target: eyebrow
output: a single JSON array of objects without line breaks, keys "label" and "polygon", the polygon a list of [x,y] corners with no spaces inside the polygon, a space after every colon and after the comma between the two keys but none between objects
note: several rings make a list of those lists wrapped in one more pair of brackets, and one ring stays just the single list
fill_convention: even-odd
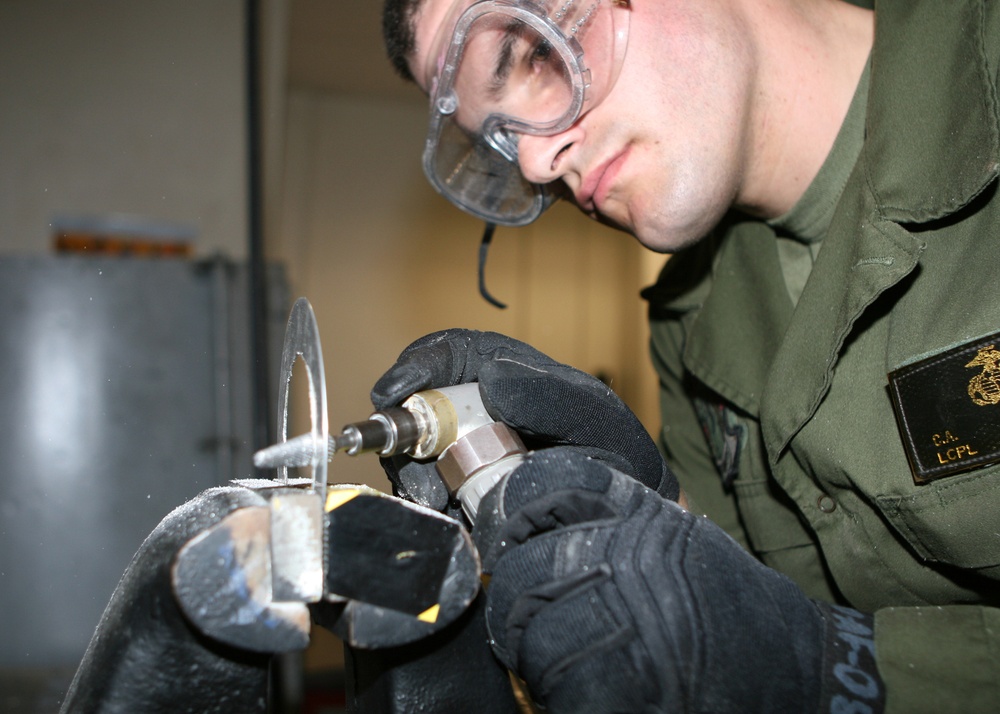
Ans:
[{"label": "eyebrow", "polygon": [[506,26],[500,46],[496,63],[488,89],[488,93],[492,99],[499,99],[504,92],[513,67],[512,61],[514,45],[519,36],[523,36],[523,22],[512,21]]}]

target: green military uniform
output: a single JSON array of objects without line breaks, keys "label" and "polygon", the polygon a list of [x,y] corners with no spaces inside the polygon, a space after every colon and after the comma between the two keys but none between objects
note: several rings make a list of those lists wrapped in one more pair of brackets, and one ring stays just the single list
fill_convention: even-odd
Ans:
[{"label": "green military uniform", "polygon": [[[880,0],[876,5],[876,34],[869,70],[829,160],[793,215],[772,224],[731,215],[708,240],[670,260],[658,284],[645,293],[650,302],[653,356],[662,381],[663,447],[695,510],[708,514],[766,563],[793,578],[811,596],[875,613],[876,659],[887,688],[887,712],[1000,712],[1000,463],[981,464],[918,484],[912,472],[889,390],[888,372],[1000,331],[1000,114],[996,91],[1000,54],[1000,8],[993,1]],[[944,463],[983,451],[942,422],[940,443],[924,444]],[[1000,426],[1000,404],[976,404],[960,393],[954,408]]]}]

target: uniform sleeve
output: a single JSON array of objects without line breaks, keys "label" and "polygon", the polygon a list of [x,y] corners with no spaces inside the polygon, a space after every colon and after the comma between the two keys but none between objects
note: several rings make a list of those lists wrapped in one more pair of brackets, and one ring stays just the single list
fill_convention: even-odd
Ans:
[{"label": "uniform sleeve", "polygon": [[1000,609],[968,605],[940,607],[904,607],[883,609],[875,613],[876,660],[887,691],[886,714],[937,714],[943,712],[962,712],[966,714],[994,713],[1000,711]]}]

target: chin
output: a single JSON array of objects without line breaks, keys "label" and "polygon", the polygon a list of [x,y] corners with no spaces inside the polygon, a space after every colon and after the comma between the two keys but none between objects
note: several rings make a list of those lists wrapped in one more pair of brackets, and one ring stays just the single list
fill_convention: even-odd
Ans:
[{"label": "chin", "polygon": [[640,244],[652,251],[663,254],[670,254],[680,251],[697,243],[709,234],[715,224],[705,221],[694,224],[684,224],[678,225],[661,215],[656,215],[648,221],[641,212],[629,210],[624,212],[625,216],[621,218],[599,213],[593,213],[584,210],[574,202],[577,208],[597,222],[628,234],[637,239]]},{"label": "chin", "polygon": [[628,224],[629,223],[614,219],[602,214],[585,212],[590,218],[601,224],[630,235],[635,238],[645,247],[655,252],[667,254],[675,252],[697,241],[697,239],[686,242],[677,242],[671,232],[658,230],[648,230]]},{"label": "chin", "polygon": [[710,200],[690,201],[701,197],[685,197],[685,201],[677,200],[675,204],[684,206],[686,210],[676,211],[663,210],[668,204],[657,204],[658,210],[645,211],[640,201],[629,205],[630,226],[628,230],[644,246],[658,253],[676,253],[697,244],[711,233],[729,208],[724,202]]},{"label": "chin", "polygon": [[643,246],[657,253],[668,254],[676,253],[697,243],[708,234],[709,230],[685,230],[670,226],[656,225],[650,226],[644,225],[641,221],[629,231]]}]

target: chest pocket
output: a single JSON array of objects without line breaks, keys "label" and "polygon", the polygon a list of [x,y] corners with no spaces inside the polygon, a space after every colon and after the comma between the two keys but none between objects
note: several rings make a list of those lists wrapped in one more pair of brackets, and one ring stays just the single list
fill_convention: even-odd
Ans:
[{"label": "chest pocket", "polygon": [[768,474],[761,441],[759,422],[730,406],[706,389],[692,401],[725,491],[734,495],[742,523],[750,545],[769,565],[778,552],[815,545],[814,539],[800,517],[797,506],[789,499]]},{"label": "chest pocket", "polygon": [[760,434],[760,424],[750,417],[738,417],[746,436],[740,451],[738,473],[731,486],[743,528],[752,549],[766,565],[791,577],[809,597],[834,602],[838,597],[824,565],[814,533],[805,521],[797,505],[780,487],[769,473]]},{"label": "chest pocket", "polygon": [[882,512],[923,560],[971,569],[979,569],[1000,566],[1000,465],[993,465],[987,468],[913,487],[910,493],[895,495],[879,495],[876,500]]}]

